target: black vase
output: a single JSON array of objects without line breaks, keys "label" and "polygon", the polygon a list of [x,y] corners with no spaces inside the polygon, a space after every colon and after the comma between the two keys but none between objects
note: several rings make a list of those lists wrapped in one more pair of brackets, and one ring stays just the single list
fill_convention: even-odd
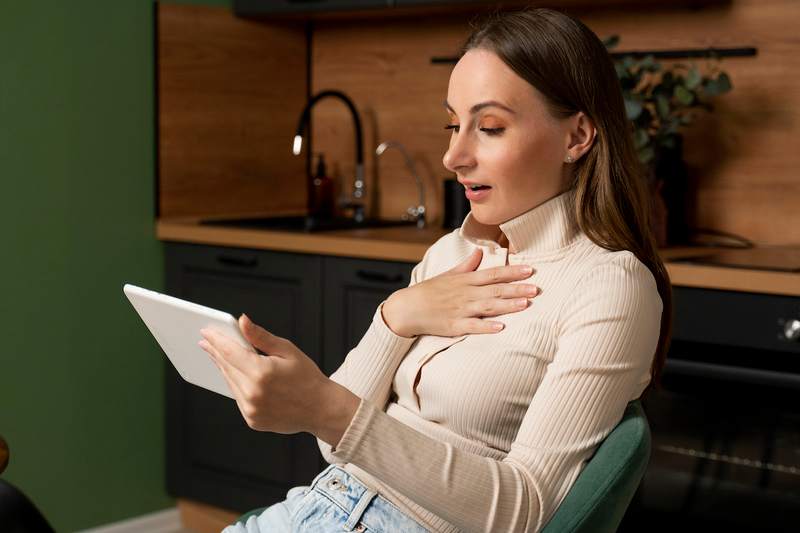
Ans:
[{"label": "black vase", "polygon": [[682,137],[677,137],[674,148],[660,148],[656,153],[654,164],[655,179],[664,181],[661,192],[667,211],[667,245],[679,245],[688,244],[690,239],[689,182],[688,169],[683,157],[683,141]]}]

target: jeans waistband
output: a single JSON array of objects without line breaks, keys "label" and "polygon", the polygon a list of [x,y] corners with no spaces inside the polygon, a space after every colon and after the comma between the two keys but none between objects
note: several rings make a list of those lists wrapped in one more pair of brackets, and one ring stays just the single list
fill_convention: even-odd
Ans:
[{"label": "jeans waistband", "polygon": [[[413,519],[404,514],[390,503],[382,498],[373,490],[369,488],[351,474],[335,464],[329,466],[318,475],[312,482],[309,489],[319,492],[342,509],[349,516],[344,525],[344,531],[362,531],[360,524],[371,530],[380,530],[387,524],[387,520],[393,524],[405,524],[413,531],[424,531]],[[370,505],[374,500],[376,505]]]}]

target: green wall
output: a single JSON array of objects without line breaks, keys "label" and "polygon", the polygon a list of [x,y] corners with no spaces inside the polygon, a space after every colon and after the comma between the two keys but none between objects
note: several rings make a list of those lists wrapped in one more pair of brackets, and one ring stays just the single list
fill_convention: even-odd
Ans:
[{"label": "green wall", "polygon": [[0,432],[11,445],[11,462],[2,477],[18,486],[35,502],[58,532],[82,529],[174,506],[164,487],[164,434],[163,355],[122,294],[123,283],[130,282],[158,289],[163,286],[162,244],[154,237],[154,119],[153,4],[150,0],[74,1],[3,2],[0,12],[0,222],[2,230],[0,336]]}]

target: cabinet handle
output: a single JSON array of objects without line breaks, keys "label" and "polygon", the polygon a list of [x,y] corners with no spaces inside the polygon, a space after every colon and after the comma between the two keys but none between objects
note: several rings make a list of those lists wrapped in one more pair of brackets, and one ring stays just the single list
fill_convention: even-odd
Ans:
[{"label": "cabinet handle", "polygon": [[404,281],[404,276],[401,274],[397,274],[391,275],[379,272],[363,270],[358,269],[356,273],[359,278],[370,281],[389,283],[398,283]]},{"label": "cabinet handle", "polygon": [[247,258],[243,258],[222,254],[218,256],[218,262],[226,265],[239,267],[252,268],[258,266],[258,258],[254,256]]}]

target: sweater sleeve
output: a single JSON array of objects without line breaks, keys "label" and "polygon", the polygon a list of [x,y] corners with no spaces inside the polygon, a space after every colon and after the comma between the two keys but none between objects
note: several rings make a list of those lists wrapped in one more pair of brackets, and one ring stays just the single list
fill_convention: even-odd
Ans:
[{"label": "sweater sleeve", "polygon": [[[383,408],[388,400],[395,371],[417,337],[404,337],[396,334],[388,326],[383,318],[382,311],[386,299],[377,306],[369,327],[357,346],[350,350],[342,364],[329,378],[342,385],[361,398]],[[423,279],[429,254],[427,250],[422,259],[411,271],[409,287],[414,285]],[[325,460],[331,464],[339,461],[330,454],[331,446],[321,439],[317,439],[318,446]]]},{"label": "sweater sleeve", "polygon": [[592,454],[620,420],[629,401],[638,397],[644,387],[659,335],[662,304],[651,272],[627,251],[590,269],[562,308],[557,351],[531,401],[507,456],[501,461],[463,451],[425,435],[384,413],[380,405],[363,398],[355,415],[332,454],[338,461],[353,463],[443,519],[465,531],[537,532],[547,523]]}]

